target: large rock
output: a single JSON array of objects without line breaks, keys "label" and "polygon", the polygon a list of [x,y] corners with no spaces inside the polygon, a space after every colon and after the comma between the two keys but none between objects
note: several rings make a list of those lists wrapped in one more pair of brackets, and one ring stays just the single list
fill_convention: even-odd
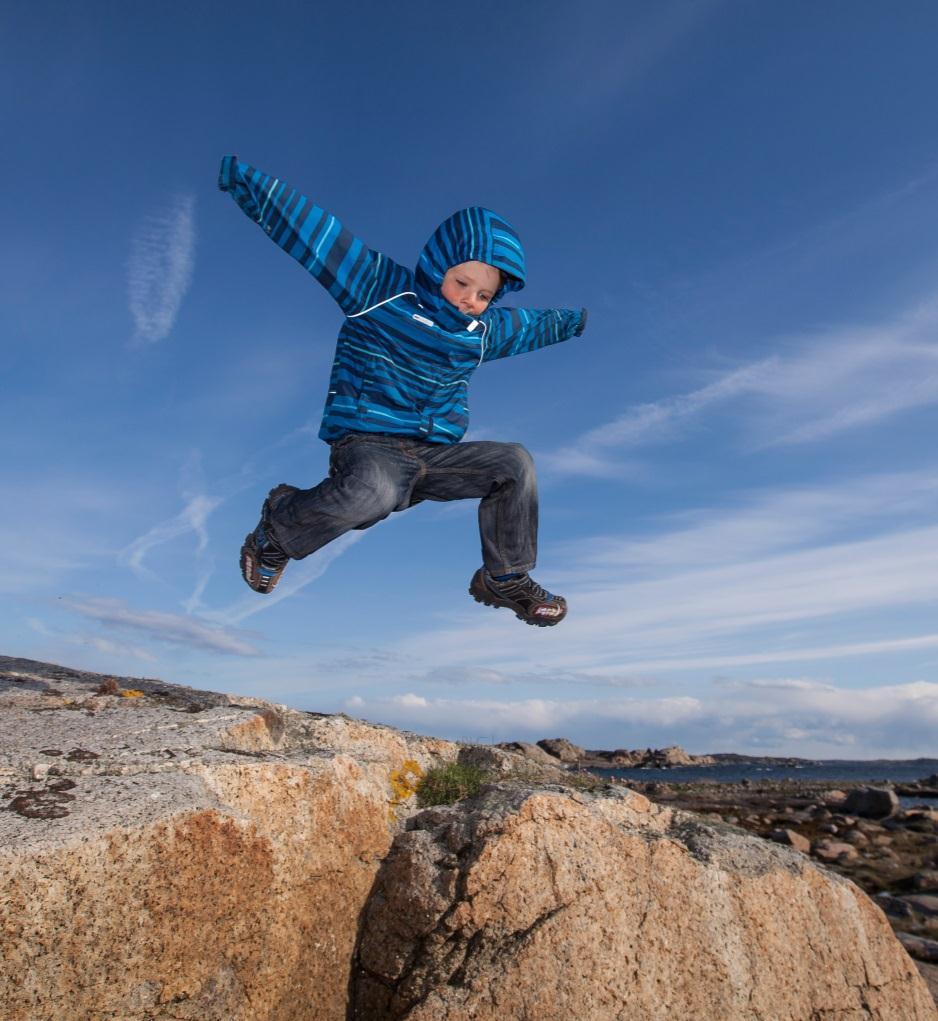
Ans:
[{"label": "large rock", "polygon": [[475,767],[484,771],[493,779],[510,779],[519,781],[556,782],[563,782],[568,779],[568,774],[555,758],[537,749],[544,758],[540,759],[511,750],[507,747],[486,745],[463,745],[459,750],[457,761],[461,764]]},{"label": "large rock", "polygon": [[537,745],[550,755],[566,763],[576,763],[586,755],[584,749],[563,738],[556,738],[552,739],[543,739],[537,742]]},{"label": "large rock", "polygon": [[725,827],[706,825],[694,816],[654,806],[640,795],[624,791],[596,797],[566,792],[491,788],[471,804],[427,811],[413,818],[382,867],[364,919],[351,1016],[359,1021],[608,1021],[740,1021],[796,1019],[834,1021],[934,1021],[938,1015],[927,988],[883,916],[858,888],[789,850]]},{"label": "large rock", "polygon": [[557,757],[549,753],[538,746],[528,742],[516,741],[499,744],[498,748],[524,757],[542,765],[557,766]]},{"label": "large rock", "polygon": [[[59,667],[0,658],[0,932],[0,1017],[5,1021],[348,1021],[351,989],[362,1021],[485,1018],[598,1021],[635,1017],[657,1021],[734,1021],[743,1017],[934,1020],[879,912],[853,887],[805,864],[788,851],[660,808],[626,791],[588,798],[560,784],[584,778],[528,762],[501,750],[467,748],[341,717],[302,713],[264,701],[203,692],[157,682],[102,678]],[[460,757],[517,784],[517,775],[543,777],[534,791],[499,783],[479,800],[423,814],[412,832],[403,832],[421,771]]]},{"label": "large rock", "polygon": [[863,817],[877,819],[889,817],[897,811],[899,806],[899,800],[893,789],[868,786],[853,789],[847,796],[842,806],[842,812]]},{"label": "large rock", "polygon": [[313,716],[261,701],[212,694],[154,682],[112,683],[117,694],[97,694],[101,677],[22,661],[0,660],[0,805],[9,809],[0,813],[0,926],[4,956],[0,976],[0,1017],[5,1021],[344,1021],[351,964],[362,909],[412,791],[416,770],[455,757],[457,746],[339,717]]},{"label": "large rock", "polygon": [[641,765],[646,767],[667,768],[676,766],[707,765],[713,764],[715,760],[710,756],[692,756],[679,746],[669,746],[661,749],[648,750],[646,756]]},{"label": "large rock", "polygon": [[668,768],[676,766],[695,766],[715,764],[715,759],[708,755],[691,755],[679,746],[669,746],[661,749],[648,748],[631,750],[621,748],[613,750],[585,750],[579,757],[580,764],[592,768],[622,767],[627,768]]}]

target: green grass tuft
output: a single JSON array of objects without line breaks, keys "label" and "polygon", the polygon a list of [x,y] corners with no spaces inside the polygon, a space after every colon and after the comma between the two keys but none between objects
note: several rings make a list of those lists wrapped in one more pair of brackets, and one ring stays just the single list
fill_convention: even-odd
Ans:
[{"label": "green grass tuft", "polygon": [[453,762],[427,770],[417,786],[416,795],[418,804],[422,807],[427,807],[454,803],[462,799],[474,796],[490,778],[489,773],[480,767]]}]

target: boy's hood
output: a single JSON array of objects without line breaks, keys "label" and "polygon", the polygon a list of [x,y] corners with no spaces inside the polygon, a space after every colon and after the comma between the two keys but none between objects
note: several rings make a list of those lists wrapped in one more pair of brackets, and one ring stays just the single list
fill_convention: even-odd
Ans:
[{"label": "boy's hood", "polygon": [[[456,312],[442,296],[440,289],[446,271],[453,266],[470,261],[479,261],[496,267],[506,273],[505,282],[492,299],[492,304],[508,291],[520,290],[525,284],[525,261],[523,248],[515,230],[508,222],[490,210],[480,207],[468,207],[451,215],[433,233],[421,252],[415,274],[415,282],[419,302],[434,313],[443,311]],[[463,319],[470,318],[457,313]]]}]

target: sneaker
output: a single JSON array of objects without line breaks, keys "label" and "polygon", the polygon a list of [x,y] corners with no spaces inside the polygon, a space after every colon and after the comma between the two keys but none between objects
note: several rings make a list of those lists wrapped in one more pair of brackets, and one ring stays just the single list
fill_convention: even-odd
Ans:
[{"label": "sneaker", "polygon": [[255,530],[247,535],[240,551],[240,563],[242,576],[247,584],[255,591],[262,594],[269,594],[275,588],[289,561],[289,557],[276,542],[270,531],[269,519],[272,510],[286,495],[297,491],[296,487],[281,484],[271,490],[263,505],[261,518]]},{"label": "sneaker", "polygon": [[557,624],[566,616],[567,602],[561,597],[550,593],[540,586],[526,573],[505,581],[496,581],[484,568],[480,568],[473,577],[468,591],[477,601],[493,607],[505,607],[513,610],[519,619],[533,626],[551,626]]}]

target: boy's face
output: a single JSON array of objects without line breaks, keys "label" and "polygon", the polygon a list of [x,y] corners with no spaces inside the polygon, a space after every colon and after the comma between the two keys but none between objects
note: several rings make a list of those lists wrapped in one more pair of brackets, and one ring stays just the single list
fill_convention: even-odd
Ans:
[{"label": "boy's face", "polygon": [[496,268],[478,261],[469,261],[454,266],[447,270],[441,286],[442,296],[462,313],[472,316],[482,315],[501,285],[501,274]]}]

